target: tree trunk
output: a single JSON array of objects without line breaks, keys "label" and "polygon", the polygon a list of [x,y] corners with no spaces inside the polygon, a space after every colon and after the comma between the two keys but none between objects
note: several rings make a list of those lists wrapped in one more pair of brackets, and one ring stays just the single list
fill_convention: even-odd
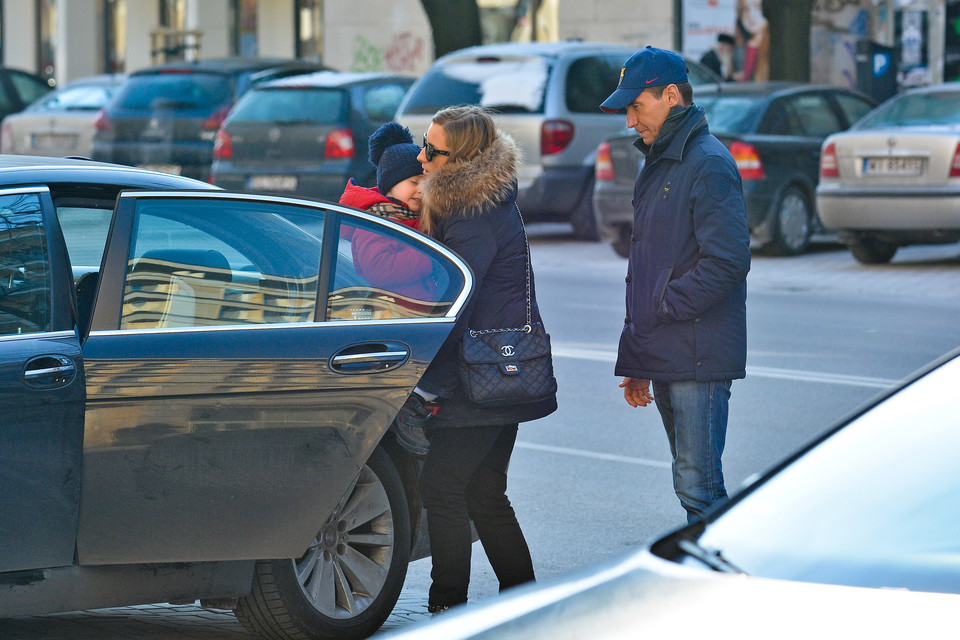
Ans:
[{"label": "tree trunk", "polygon": [[462,48],[481,44],[482,40],[479,11],[476,0],[420,0],[423,6],[431,26],[434,43],[434,57],[438,58],[446,53]]},{"label": "tree trunk", "polygon": [[812,12],[814,0],[803,0],[787,2],[780,0],[763,0],[762,5],[763,12],[769,23],[770,51],[770,80],[809,81],[810,75],[810,36]]}]

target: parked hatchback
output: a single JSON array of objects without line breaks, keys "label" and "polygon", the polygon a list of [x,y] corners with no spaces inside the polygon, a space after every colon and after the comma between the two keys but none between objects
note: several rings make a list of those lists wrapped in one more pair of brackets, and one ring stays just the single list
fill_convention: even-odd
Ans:
[{"label": "parked hatchback", "polygon": [[[408,560],[425,555],[417,460],[400,447],[388,426],[449,333],[472,290],[470,269],[446,248],[406,227],[347,207],[273,196],[229,193],[189,178],[88,161],[0,155],[0,502],[0,617],[28,616],[73,610],[199,599],[204,607],[233,610],[250,632],[273,639],[359,638],[371,635],[390,614],[403,586]],[[390,286],[391,278],[354,266],[351,239],[360,229],[432,263],[432,293],[413,297]]]},{"label": "parked hatchback", "polygon": [[[461,104],[475,104],[492,109],[498,126],[513,137],[523,153],[519,171],[519,206],[529,218],[570,220],[580,238],[598,239],[592,200],[594,163],[597,142],[623,128],[623,116],[600,112],[599,105],[616,88],[623,63],[637,50],[631,46],[578,42],[554,42],[550,43],[511,43],[477,46],[453,52],[442,57],[413,86],[397,112],[397,120],[419,135],[425,132],[434,113],[445,107]],[[703,66],[688,60],[690,83],[697,85],[717,83],[719,79]]]},{"label": "parked hatchback", "polygon": [[382,124],[391,120],[413,79],[401,76],[376,73],[341,73],[326,71],[262,83],[242,97],[230,113],[217,135],[212,170],[212,182],[227,189],[286,194],[294,194],[335,201],[340,197],[349,178],[353,177],[359,185],[374,186],[376,169],[368,160],[368,137]]},{"label": "parked hatchback", "polygon": [[950,83],[907,91],[887,101],[846,133],[832,136],[825,141],[821,162],[821,179],[816,198],[824,221],[839,230],[841,240],[847,244],[853,256],[863,264],[889,263],[899,247],[914,244],[952,243],[960,240],[960,85]]},{"label": "parked hatchback", "polygon": [[4,118],[0,132],[0,153],[45,156],[91,156],[94,122],[100,109],[104,107],[126,78],[124,74],[108,74],[82,78],[71,82],[39,99],[22,111]]},{"label": "parked hatchback", "polygon": [[146,168],[204,180],[208,180],[216,133],[231,107],[258,79],[265,80],[281,75],[317,70],[322,66],[301,61],[263,58],[252,59],[232,58],[168,64],[146,69],[133,73],[114,98],[99,114],[94,125],[92,158],[96,160]]},{"label": "parked hatchback", "polygon": [[[738,84],[726,83],[719,87],[705,87],[694,91],[694,103],[704,108],[710,131],[728,147],[738,166],[742,179],[751,236],[772,255],[796,255],[806,251],[813,233],[823,233],[824,228],[816,214],[814,194],[818,179],[820,146],[827,135],[846,129],[875,106],[875,100],[856,92],[836,87],[810,85],[803,83],[761,83]],[[628,255],[633,220],[632,193],[644,156],[634,145],[637,135],[630,129],[604,142],[598,151],[597,186],[594,199],[600,226],[618,254]]]}]

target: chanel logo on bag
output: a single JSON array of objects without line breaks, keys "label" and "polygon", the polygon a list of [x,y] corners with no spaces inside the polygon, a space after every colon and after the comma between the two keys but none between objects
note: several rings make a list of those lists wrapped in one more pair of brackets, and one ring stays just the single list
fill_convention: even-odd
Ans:
[{"label": "chanel logo on bag", "polygon": [[503,357],[511,357],[515,355],[515,350],[514,346],[510,345],[504,345],[500,347],[500,352]]}]

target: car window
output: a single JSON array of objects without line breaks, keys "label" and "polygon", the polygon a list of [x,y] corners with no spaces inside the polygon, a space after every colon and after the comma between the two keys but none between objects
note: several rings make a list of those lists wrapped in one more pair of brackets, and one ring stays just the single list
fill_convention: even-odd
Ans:
[{"label": "car window", "polygon": [[938,124],[947,124],[956,125],[960,120],[960,92],[954,91],[934,92],[902,94],[889,100],[878,107],[857,124],[857,129],[865,129],[892,126],[904,126]]},{"label": "car window", "polygon": [[802,124],[795,109],[791,108],[787,99],[776,99],[771,102],[757,128],[757,133],[770,135],[793,136],[801,136],[805,135]]},{"label": "car window", "polygon": [[397,84],[385,84],[365,88],[363,96],[363,109],[365,117],[371,122],[380,123],[393,120],[396,111],[408,88]]},{"label": "car window", "polygon": [[422,78],[410,96],[405,108],[406,112],[414,114],[432,114],[445,107],[461,104],[472,104],[487,107],[500,112],[542,113],[546,84],[551,68],[545,59],[524,57],[506,58],[495,57],[487,59],[454,61],[434,65]]},{"label": "car window", "polygon": [[327,319],[332,320],[374,320],[428,317],[441,317],[449,311],[464,284],[462,276],[449,260],[405,235],[366,220],[352,220],[342,223],[333,284],[327,308]]},{"label": "car window", "polygon": [[956,384],[960,371],[960,359],[954,359],[873,407],[756,488],[708,526],[699,543],[722,554],[724,559],[751,575],[848,585],[960,593],[960,571],[954,559],[960,556],[960,477],[955,470],[960,446]]},{"label": "car window", "polygon": [[122,109],[135,109],[176,108],[188,109],[213,107],[233,101],[232,83],[228,77],[220,74],[192,73],[154,73],[131,76],[124,85],[114,105]]},{"label": "car window", "polygon": [[57,215],[67,247],[71,263],[75,274],[99,270],[113,213],[112,209],[72,206],[59,206],[57,210]]},{"label": "car window", "polygon": [[616,89],[623,60],[622,56],[615,55],[609,56],[591,56],[574,61],[569,67],[566,85],[566,104],[569,111],[577,113],[598,113],[600,104]]},{"label": "car window", "polygon": [[34,103],[27,111],[33,112],[55,110],[97,110],[104,106],[112,94],[113,88],[104,86],[88,85],[67,88],[56,92]]},{"label": "car window", "polygon": [[38,79],[26,74],[14,71],[11,71],[9,77],[17,93],[24,104],[29,104],[36,100],[50,91],[50,86]]},{"label": "car window", "polygon": [[870,102],[857,96],[844,93],[836,93],[835,97],[848,122],[852,124],[858,121],[873,109],[874,105]]},{"label": "car window", "polygon": [[711,132],[723,134],[735,134],[747,131],[754,118],[754,114],[757,107],[758,99],[748,96],[732,96],[720,97],[713,94],[699,99],[695,97],[695,104],[704,108],[708,124]]},{"label": "car window", "polygon": [[179,199],[173,206],[169,199],[138,199],[131,250],[128,261],[121,317],[121,329],[184,327],[303,322],[314,320],[322,241],[323,215],[315,210],[290,206],[278,211],[277,206],[263,201]]},{"label": "car window", "polygon": [[334,124],[345,120],[345,107],[347,103],[347,95],[344,90],[324,88],[264,88],[249,92],[237,103],[228,118],[227,123],[246,122],[264,122],[282,124],[304,123],[319,124]]},{"label": "car window", "polygon": [[805,95],[791,96],[787,108],[794,112],[802,128],[799,134],[814,137],[824,137],[846,128],[834,111],[825,96],[820,94],[803,94]]},{"label": "car window", "polygon": [[39,197],[35,194],[17,194],[13,195],[0,195],[0,336],[26,334],[51,330],[51,297],[50,284],[51,278],[42,212]]}]

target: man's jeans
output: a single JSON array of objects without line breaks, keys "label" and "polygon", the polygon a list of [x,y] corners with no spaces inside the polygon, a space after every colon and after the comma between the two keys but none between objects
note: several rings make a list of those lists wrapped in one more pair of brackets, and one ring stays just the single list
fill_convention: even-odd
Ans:
[{"label": "man's jeans", "polygon": [[655,401],[664,424],[673,458],[672,464],[674,488],[690,522],[699,517],[714,504],[727,496],[723,480],[721,460],[725,442],[731,381],[697,382],[693,381],[665,382],[653,381],[653,388]]}]

